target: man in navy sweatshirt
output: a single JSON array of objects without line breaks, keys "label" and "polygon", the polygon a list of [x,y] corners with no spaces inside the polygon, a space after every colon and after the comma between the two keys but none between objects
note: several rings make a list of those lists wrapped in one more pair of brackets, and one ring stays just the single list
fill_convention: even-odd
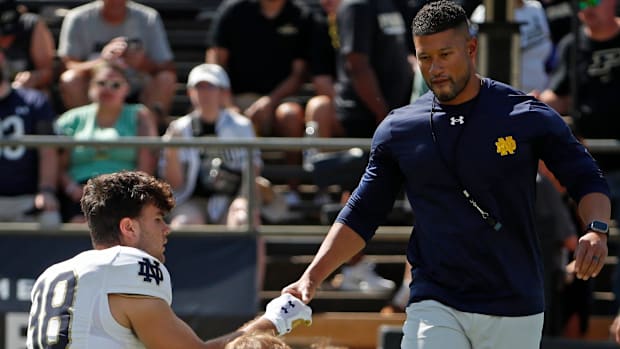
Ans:
[{"label": "man in navy sweatshirt", "polygon": [[585,280],[599,274],[607,254],[607,239],[610,214],[609,190],[602,173],[588,152],[573,136],[569,128],[555,111],[543,103],[505,84],[477,75],[474,67],[478,41],[469,34],[466,12],[454,2],[443,0],[425,5],[414,18],[413,33],[418,63],[430,91],[410,105],[392,111],[379,126],[373,138],[370,160],[361,182],[331,228],[313,261],[298,281],[283,289],[309,303],[322,281],[341,264],[365,246],[385,219],[400,188],[404,185],[416,218],[406,255],[413,268],[402,348],[485,348],[506,349],[539,348],[544,308],[543,269],[540,248],[534,225],[537,163],[541,158],[578,203],[578,214],[586,226],[575,253],[576,276]]}]

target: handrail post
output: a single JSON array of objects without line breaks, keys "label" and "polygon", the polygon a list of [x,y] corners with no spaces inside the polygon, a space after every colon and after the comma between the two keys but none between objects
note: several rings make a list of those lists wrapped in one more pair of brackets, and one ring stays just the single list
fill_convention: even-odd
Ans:
[{"label": "handrail post", "polygon": [[258,224],[257,220],[255,216],[256,207],[256,189],[255,185],[256,181],[256,173],[254,170],[254,152],[256,145],[250,145],[245,146],[247,153],[246,162],[247,160],[247,166],[243,169],[244,173],[244,179],[248,188],[247,193],[248,196],[247,201],[248,206],[247,211],[248,216],[247,221],[247,230],[248,234],[255,234],[259,231],[257,230]]}]

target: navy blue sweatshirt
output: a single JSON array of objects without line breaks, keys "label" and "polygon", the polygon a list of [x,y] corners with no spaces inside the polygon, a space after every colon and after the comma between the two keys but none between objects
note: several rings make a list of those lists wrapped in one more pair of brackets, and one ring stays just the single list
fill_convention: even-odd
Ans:
[{"label": "navy blue sweatshirt", "polygon": [[[557,113],[545,104],[506,85],[490,79],[483,79],[482,87],[477,97],[458,106],[439,105],[431,91],[412,104],[395,110],[380,124],[373,138],[369,164],[359,185],[336,221],[346,224],[367,241],[371,239],[378,226],[383,224],[403,183],[416,218],[407,250],[407,257],[413,268],[410,302],[432,299],[461,311],[502,316],[524,316],[544,312],[543,278],[541,253],[534,225],[535,182],[539,159],[543,160],[577,202],[585,194],[599,192],[609,196],[609,190],[602,173],[589,153],[573,136],[569,128]],[[466,188],[479,206],[503,225],[499,230],[494,229],[462,194],[461,188]]]}]

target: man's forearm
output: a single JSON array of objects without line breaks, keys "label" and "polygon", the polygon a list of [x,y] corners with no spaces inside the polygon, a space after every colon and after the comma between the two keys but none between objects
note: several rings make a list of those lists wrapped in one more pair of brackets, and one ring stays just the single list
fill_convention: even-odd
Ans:
[{"label": "man's forearm", "polygon": [[313,260],[305,272],[308,277],[314,284],[319,285],[332,273],[339,267],[364,248],[366,244],[362,237],[349,227],[341,223],[334,223],[330,229]]},{"label": "man's forearm", "polygon": [[594,220],[599,220],[609,222],[611,214],[611,204],[609,198],[605,195],[601,193],[589,193],[582,197],[578,204],[578,213],[584,224],[587,224]]},{"label": "man's forearm", "polygon": [[378,82],[374,73],[370,66],[361,67],[351,72],[353,85],[357,94],[366,106],[375,116],[377,123],[383,120],[389,111],[379,87]]}]

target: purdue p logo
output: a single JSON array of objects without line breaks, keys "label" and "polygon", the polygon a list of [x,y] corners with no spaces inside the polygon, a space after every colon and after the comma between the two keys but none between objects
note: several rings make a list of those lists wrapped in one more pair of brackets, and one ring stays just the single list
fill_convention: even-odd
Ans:
[{"label": "purdue p logo", "polygon": [[510,154],[514,154],[515,151],[517,147],[516,141],[514,140],[512,136],[508,136],[506,137],[502,137],[498,138],[496,143],[495,144],[497,148],[496,152],[500,154],[501,156],[505,156]]},{"label": "purdue p logo", "polygon": [[158,286],[162,280],[163,282],[163,273],[157,261],[152,261],[148,258],[144,257],[142,260],[138,262],[140,266],[140,270],[138,275],[144,277],[143,281],[151,283],[150,282],[154,279]]}]

